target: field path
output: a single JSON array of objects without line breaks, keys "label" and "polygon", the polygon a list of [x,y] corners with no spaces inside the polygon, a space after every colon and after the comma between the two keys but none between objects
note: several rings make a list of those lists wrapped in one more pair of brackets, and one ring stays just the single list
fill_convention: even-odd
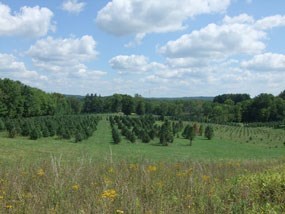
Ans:
[{"label": "field path", "polygon": [[105,143],[110,143],[112,142],[111,127],[109,121],[105,118],[107,117],[102,117],[104,118],[100,121],[99,122],[97,126],[97,129],[94,134],[92,138],[92,142],[97,143],[102,143],[107,144]]}]

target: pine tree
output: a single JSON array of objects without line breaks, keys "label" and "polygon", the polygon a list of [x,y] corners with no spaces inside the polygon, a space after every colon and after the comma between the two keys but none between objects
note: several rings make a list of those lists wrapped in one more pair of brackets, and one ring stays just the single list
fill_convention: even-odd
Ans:
[{"label": "pine tree", "polygon": [[114,143],[115,144],[119,144],[121,142],[121,138],[119,132],[117,128],[113,127],[112,131],[112,135]]},{"label": "pine tree", "polygon": [[207,126],[205,130],[205,137],[209,140],[211,140],[214,136],[214,132],[213,127],[209,126]]}]

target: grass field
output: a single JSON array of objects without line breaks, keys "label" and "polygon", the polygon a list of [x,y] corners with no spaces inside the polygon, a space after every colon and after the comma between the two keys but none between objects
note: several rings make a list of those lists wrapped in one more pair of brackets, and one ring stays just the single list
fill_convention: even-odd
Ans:
[{"label": "grass field", "polygon": [[[127,142],[125,138],[120,144],[116,145],[112,143],[111,129],[108,121],[104,119],[99,122],[97,131],[87,140],[77,144],[72,140],[63,140],[55,138],[44,138],[34,141],[22,137],[18,137],[13,139],[7,138],[7,133],[1,133],[0,142],[0,213],[140,213],[266,213],[285,213],[285,207],[285,147],[283,143],[284,130],[265,129],[261,131],[253,128],[247,129],[215,125],[215,134],[214,140],[207,140],[203,137],[196,137],[191,147],[184,138],[175,138],[174,142],[168,146],[160,146],[157,139],[148,144],[138,142],[134,144]],[[255,139],[262,139],[260,142]]]},{"label": "grass field", "polygon": [[[81,143],[73,143],[72,140],[63,140],[55,138],[43,138],[36,141],[29,140],[28,138],[20,137],[13,139],[6,137],[6,133],[1,133],[0,144],[0,162],[13,162],[16,160],[34,161],[36,159],[46,159],[53,155],[58,156],[62,156],[62,160],[75,160],[82,157],[100,160],[104,160],[112,158],[114,160],[120,160],[139,161],[143,160],[154,161],[173,161],[196,160],[213,160],[236,159],[244,160],[245,159],[265,159],[280,158],[285,156],[285,147],[282,141],[278,142],[274,142],[272,146],[266,143],[265,137],[262,143],[254,143],[246,142],[248,137],[235,137],[236,141],[229,140],[229,134],[224,131],[224,127],[220,127],[216,128],[216,135],[213,140],[207,140],[203,137],[196,137],[193,143],[193,146],[189,146],[188,140],[181,138],[175,138],[174,143],[167,147],[158,145],[158,139],[148,144],[139,143],[131,144],[125,139],[119,144],[115,146],[112,142],[111,129],[108,121],[103,120],[98,124],[98,129],[92,137]],[[280,130],[272,130],[273,135],[275,131],[281,132]],[[278,145],[276,149],[276,144]]]}]

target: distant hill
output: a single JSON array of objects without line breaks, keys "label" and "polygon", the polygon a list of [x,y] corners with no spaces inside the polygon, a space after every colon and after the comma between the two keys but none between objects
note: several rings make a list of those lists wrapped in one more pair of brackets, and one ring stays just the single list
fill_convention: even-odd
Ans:
[{"label": "distant hill", "polygon": [[152,100],[156,100],[160,101],[167,100],[171,101],[180,100],[186,101],[189,100],[193,100],[208,101],[213,101],[214,97],[199,96],[197,97],[177,97],[169,98],[171,97],[159,98],[147,98],[145,99]]},{"label": "distant hill", "polygon": [[72,97],[82,100],[80,99],[84,99],[85,96],[79,95],[68,95],[64,94],[64,95],[66,98],[70,98]]},{"label": "distant hill", "polygon": [[[151,97],[149,98],[143,97],[144,99],[149,100],[166,101],[170,101],[181,100],[185,101],[189,100],[193,100],[208,101],[213,101],[214,99],[214,97],[200,96],[196,96],[198,97],[156,97],[158,98]],[[63,95],[66,97],[73,97],[79,99],[84,99],[85,96],[79,95]],[[101,97],[103,98],[107,98],[112,96],[105,96],[107,97]]]}]

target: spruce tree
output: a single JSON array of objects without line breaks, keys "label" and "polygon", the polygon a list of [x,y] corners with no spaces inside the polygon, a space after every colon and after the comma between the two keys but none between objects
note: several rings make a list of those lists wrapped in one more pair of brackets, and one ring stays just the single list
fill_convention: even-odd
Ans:
[{"label": "spruce tree", "polygon": [[205,137],[209,140],[211,140],[214,136],[214,132],[213,127],[209,126],[207,126],[205,130]]}]

